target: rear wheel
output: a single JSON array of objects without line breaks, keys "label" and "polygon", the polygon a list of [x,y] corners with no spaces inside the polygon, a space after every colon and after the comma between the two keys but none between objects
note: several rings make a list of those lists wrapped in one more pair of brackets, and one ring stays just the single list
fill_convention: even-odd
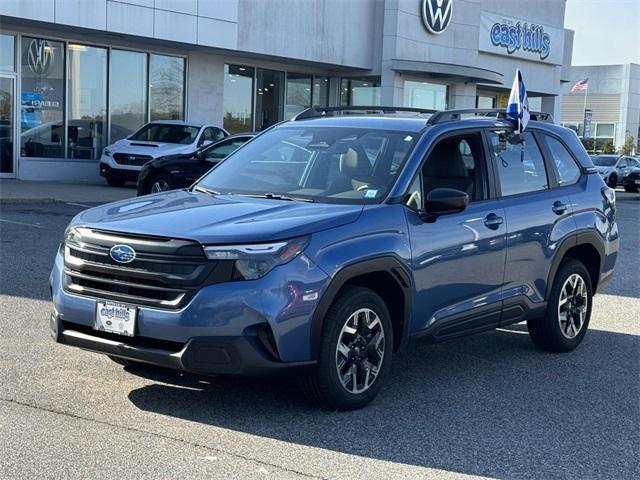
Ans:
[{"label": "rear wheel", "polygon": [[565,352],[573,350],[580,344],[586,333],[590,319],[592,304],[593,293],[590,275],[582,263],[573,259],[566,259],[561,265],[556,275],[550,295],[545,316],[541,318],[528,320],[527,325],[531,338],[535,345],[544,350],[554,352]]},{"label": "rear wheel", "polygon": [[389,313],[383,300],[374,291],[361,287],[347,287],[335,300],[325,319],[317,367],[315,373],[302,380],[304,391],[312,400],[326,407],[338,410],[351,410],[361,408],[373,400],[379,391],[390,367],[393,345],[393,332]]},{"label": "rear wheel", "polygon": [[125,179],[120,175],[116,173],[110,172],[105,175],[105,178],[107,182],[110,186],[118,187],[122,187],[125,183]]},{"label": "rear wheel", "polygon": [[164,173],[158,173],[152,177],[148,183],[148,193],[158,193],[171,190],[175,188],[173,184],[173,180],[168,174]]},{"label": "rear wheel", "polygon": [[615,189],[617,186],[617,175],[615,174],[611,174],[607,182],[607,185],[611,188]]}]

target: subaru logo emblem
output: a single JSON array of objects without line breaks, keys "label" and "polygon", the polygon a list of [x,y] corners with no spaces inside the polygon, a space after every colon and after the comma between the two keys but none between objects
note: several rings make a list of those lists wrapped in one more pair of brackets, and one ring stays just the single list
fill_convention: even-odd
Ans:
[{"label": "subaru logo emblem", "polygon": [[452,6],[453,0],[422,0],[421,10],[423,22],[428,31],[434,34],[439,34],[444,32],[449,25],[452,17]]},{"label": "subaru logo emblem", "polygon": [[133,261],[136,257],[136,253],[134,249],[127,245],[119,244],[115,245],[111,248],[109,253],[111,258],[115,261],[119,263],[129,263]]},{"label": "subaru logo emblem", "polygon": [[133,161],[137,158],[133,155],[129,155],[128,158],[128,160]]}]

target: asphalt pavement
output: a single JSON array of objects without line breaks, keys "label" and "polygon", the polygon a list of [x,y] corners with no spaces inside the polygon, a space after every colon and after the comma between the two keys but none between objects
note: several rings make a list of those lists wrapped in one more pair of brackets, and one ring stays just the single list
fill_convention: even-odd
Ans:
[{"label": "asphalt pavement", "polygon": [[549,354],[535,350],[522,325],[435,345],[417,341],[394,360],[389,381],[375,402],[361,411],[342,413],[321,410],[303,401],[294,381],[196,377],[153,368],[123,368],[106,357],[53,343],[47,330],[50,307],[48,276],[63,230],[73,215],[86,208],[72,201],[0,205],[0,479],[53,478],[340,478],[357,479],[486,477],[504,479],[640,479],[640,196],[618,192],[618,218],[622,241],[615,277],[595,299],[590,330],[580,348],[568,354]]}]

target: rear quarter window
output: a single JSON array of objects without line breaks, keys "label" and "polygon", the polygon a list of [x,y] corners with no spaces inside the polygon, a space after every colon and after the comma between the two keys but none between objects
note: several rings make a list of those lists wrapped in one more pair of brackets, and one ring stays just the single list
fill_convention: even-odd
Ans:
[{"label": "rear quarter window", "polygon": [[558,183],[561,186],[573,184],[577,182],[581,174],[580,169],[570,152],[567,149],[562,142],[555,138],[545,134],[546,135],[542,135],[551,155],[556,172]]}]

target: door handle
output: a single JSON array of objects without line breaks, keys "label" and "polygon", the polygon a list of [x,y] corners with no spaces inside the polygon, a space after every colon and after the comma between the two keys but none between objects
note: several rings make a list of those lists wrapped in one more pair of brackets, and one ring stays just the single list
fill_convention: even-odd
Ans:
[{"label": "door handle", "polygon": [[565,213],[568,208],[568,206],[560,201],[555,201],[557,202],[554,202],[552,207],[552,211],[558,215]]},{"label": "door handle", "polygon": [[504,222],[503,218],[498,216],[494,213],[491,213],[485,217],[484,222],[485,226],[489,228],[494,230],[498,229],[503,222]]}]

